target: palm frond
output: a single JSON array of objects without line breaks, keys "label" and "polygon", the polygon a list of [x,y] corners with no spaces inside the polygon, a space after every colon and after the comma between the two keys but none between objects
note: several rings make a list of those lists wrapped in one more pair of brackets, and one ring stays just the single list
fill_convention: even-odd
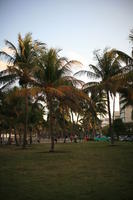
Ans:
[{"label": "palm frond", "polygon": [[83,66],[83,64],[79,61],[75,60],[71,60],[67,62],[66,63],[63,67],[67,65],[70,66],[74,65],[75,66]]},{"label": "palm frond", "polygon": [[101,78],[103,76],[102,71],[98,68],[100,67],[90,64],[89,66],[94,72],[96,78]]},{"label": "palm frond", "polygon": [[9,64],[10,63],[14,62],[14,57],[13,57],[7,53],[3,51],[0,51],[0,56],[4,56],[7,60]]},{"label": "palm frond", "polygon": [[8,69],[7,69],[0,71],[0,77],[7,74],[8,73]]},{"label": "palm frond", "polygon": [[96,88],[99,84],[99,82],[87,82],[89,83],[85,83],[83,86],[83,90],[88,91],[86,90],[90,90],[92,88]]},{"label": "palm frond", "polygon": [[119,57],[118,58],[127,64],[132,63],[133,63],[133,58],[128,55],[127,54],[123,52],[118,50],[115,50],[113,51],[117,53]]},{"label": "palm frond", "polygon": [[16,82],[17,78],[16,77],[12,78],[14,77],[10,78],[12,77],[4,77],[2,80],[0,77],[0,81],[3,85],[0,89],[2,91],[9,90],[11,85]]},{"label": "palm frond", "polygon": [[81,86],[82,87],[84,83],[84,82],[75,78],[71,76],[66,76],[62,78],[64,79],[62,80],[64,80],[66,84],[73,86],[77,87],[75,86]]},{"label": "palm frond", "polygon": [[13,51],[17,54],[17,50],[15,46],[14,47],[13,43],[9,42],[11,41],[5,40],[5,45],[8,46],[9,49]]},{"label": "palm frond", "polygon": [[59,88],[51,87],[46,87],[44,90],[45,93],[49,96],[53,98],[54,97],[60,98],[64,96],[64,94]]},{"label": "palm frond", "polygon": [[89,77],[94,79],[97,78],[95,79],[99,78],[99,75],[94,73],[94,72],[89,71],[85,70],[81,70],[77,72],[73,75],[75,76],[80,75],[78,76],[87,75],[87,77]]}]

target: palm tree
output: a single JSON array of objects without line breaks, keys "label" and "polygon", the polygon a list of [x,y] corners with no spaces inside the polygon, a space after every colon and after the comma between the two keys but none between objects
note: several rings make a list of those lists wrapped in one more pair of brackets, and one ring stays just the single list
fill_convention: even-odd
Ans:
[{"label": "palm tree", "polygon": [[121,96],[121,102],[123,105],[123,109],[129,105],[133,106],[133,58],[125,53],[121,51],[117,50],[115,50],[115,53],[118,54],[118,57],[121,62],[123,62],[124,66],[121,72],[122,73],[119,73],[111,79],[116,83],[117,83],[117,92],[119,92]]},{"label": "palm tree", "polygon": [[89,95],[90,99],[89,105],[87,102],[82,106],[84,113],[83,111],[83,115],[81,119],[82,122],[85,126],[88,132],[88,129],[91,129],[92,131],[92,135],[94,139],[96,129],[100,129],[101,125],[101,120],[100,118],[105,116],[107,114],[106,107],[107,106],[106,101],[106,96],[104,91],[99,91],[98,88],[88,88],[88,86],[85,90],[85,92]]},{"label": "palm tree", "polygon": [[59,107],[59,102],[63,101],[63,99],[68,99],[71,101],[77,97],[77,99],[83,97],[84,95],[80,91],[73,86],[82,82],[80,81],[79,81],[71,76],[70,77],[71,73],[70,67],[74,64],[78,62],[76,61],[69,61],[64,57],[60,57],[59,55],[59,51],[61,50],[53,49],[52,48],[47,50],[42,56],[41,60],[39,62],[40,69],[36,73],[36,85],[40,87],[42,92],[43,98],[43,100],[47,105],[49,112],[48,118],[49,122],[49,134],[51,138],[51,147],[50,151],[53,152],[54,150],[54,130],[56,127],[54,126],[56,122],[56,115],[55,115],[57,107]]},{"label": "palm tree", "polygon": [[23,39],[19,33],[18,38],[18,47],[14,47],[16,46],[7,40],[6,39],[5,43],[10,50],[12,51],[12,55],[9,54],[4,51],[2,51],[1,50],[0,55],[5,56],[7,60],[10,65],[7,66],[7,70],[4,70],[0,75],[0,79],[4,82],[8,82],[8,84],[14,83],[16,80],[20,80],[19,81],[20,86],[23,88],[23,94],[25,98],[25,128],[23,138],[23,147],[27,146],[26,145],[27,136],[28,118],[28,89],[31,83],[32,84],[34,80],[34,72],[36,71],[38,55],[39,57],[41,53],[44,50],[45,46],[44,44],[37,41],[33,41],[31,35],[31,33],[27,33]]},{"label": "palm tree", "polygon": [[43,117],[45,113],[44,112],[44,107],[41,103],[37,102],[39,101],[37,100],[33,102],[31,98],[31,101],[29,103],[29,127],[30,135],[29,133],[30,139],[30,144],[32,144],[32,134],[36,128],[37,126],[41,124],[41,126],[44,122],[44,118]]},{"label": "palm tree", "polygon": [[91,64],[92,65],[89,65],[92,70],[90,71],[89,69],[88,71],[82,70],[76,73],[77,74],[81,75],[85,74],[90,78],[92,78],[98,80],[96,83],[96,81],[85,84],[85,88],[98,88],[99,90],[103,90],[106,92],[107,104],[109,120],[109,124],[111,136],[111,142],[113,145],[114,141],[114,140],[112,128],[111,114],[110,105],[110,97],[111,93],[115,93],[116,91],[117,85],[114,84],[111,78],[115,75],[121,72],[121,65],[118,58],[117,59],[116,53],[112,50],[105,49],[102,55],[101,53],[100,55],[99,51],[95,51],[94,53],[97,63],[97,65],[96,66]]},{"label": "palm tree", "polygon": [[[18,127],[20,124],[20,122],[23,122],[24,114],[23,109],[24,111],[24,97],[22,97],[20,90],[20,88],[15,87],[11,90],[6,92],[3,92],[3,97],[4,97],[2,102],[3,104],[1,109],[1,113],[0,117],[5,120],[5,124],[9,125],[9,143],[10,145],[11,133],[12,131],[10,130],[14,130],[15,142],[16,140],[16,145],[18,145],[17,137],[17,133]],[[19,93],[20,95],[17,94]]]}]

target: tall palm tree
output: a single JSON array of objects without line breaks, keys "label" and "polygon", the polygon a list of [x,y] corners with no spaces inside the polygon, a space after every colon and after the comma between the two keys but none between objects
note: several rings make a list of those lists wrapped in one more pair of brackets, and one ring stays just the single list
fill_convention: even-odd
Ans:
[{"label": "tall palm tree", "polygon": [[110,94],[115,92],[117,87],[116,86],[113,82],[111,78],[115,75],[121,72],[121,65],[118,58],[117,59],[116,53],[112,50],[105,49],[102,55],[101,53],[100,55],[99,51],[95,51],[94,53],[97,63],[97,65],[96,66],[91,64],[89,65],[91,69],[92,70],[84,71],[86,70],[82,70],[76,73],[77,74],[81,75],[85,74],[90,78],[92,78],[99,81],[87,82],[89,83],[85,84],[85,88],[97,88],[100,90],[104,90],[106,93],[107,100],[107,104],[109,120],[109,124],[111,136],[111,141],[112,145],[114,143],[114,139],[113,135],[112,126],[111,114],[110,105]]},{"label": "tall palm tree", "polygon": [[68,98],[72,101],[75,97],[76,95],[77,99],[84,96],[80,91],[73,86],[82,82],[71,76],[70,77],[71,73],[70,67],[74,64],[78,62],[76,61],[69,61],[64,57],[60,57],[59,54],[59,50],[50,48],[42,56],[41,60],[39,62],[40,70],[37,71],[35,76],[36,80],[36,85],[40,87],[42,92],[44,102],[46,103],[49,111],[49,134],[51,138],[51,147],[50,151],[53,152],[54,150],[54,129],[57,128],[53,125],[55,125],[56,114],[55,116],[57,106],[55,106],[55,104],[59,104],[60,101],[66,98]]},{"label": "tall palm tree", "polygon": [[10,65],[7,66],[7,70],[5,70],[0,74],[0,78],[4,83],[4,81],[9,83],[7,84],[10,84],[18,80],[20,85],[23,89],[23,94],[25,97],[25,128],[23,138],[23,147],[27,146],[26,145],[27,134],[28,120],[28,91],[29,85],[33,83],[34,79],[34,72],[36,71],[38,55],[39,57],[41,53],[44,50],[45,46],[43,43],[37,41],[33,41],[32,38],[31,33],[27,33],[23,39],[19,33],[18,38],[18,47],[15,47],[15,45],[7,40],[4,42],[11,51],[12,52],[11,55],[4,51],[1,51],[0,54],[1,56],[5,56],[5,57]]},{"label": "tall palm tree", "polygon": [[123,104],[123,108],[127,107],[129,105],[133,105],[133,74],[133,57],[132,57],[121,51],[117,50],[115,50],[115,52],[118,56],[119,60],[123,63],[124,66],[122,71],[112,78],[112,79],[116,84],[117,82],[117,91],[120,93],[121,97],[121,103]]}]

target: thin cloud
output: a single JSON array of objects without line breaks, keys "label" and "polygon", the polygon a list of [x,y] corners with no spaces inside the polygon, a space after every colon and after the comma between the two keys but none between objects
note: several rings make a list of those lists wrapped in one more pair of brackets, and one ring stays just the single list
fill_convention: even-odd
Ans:
[{"label": "thin cloud", "polygon": [[7,67],[7,63],[3,61],[0,61],[0,71],[5,70]]}]

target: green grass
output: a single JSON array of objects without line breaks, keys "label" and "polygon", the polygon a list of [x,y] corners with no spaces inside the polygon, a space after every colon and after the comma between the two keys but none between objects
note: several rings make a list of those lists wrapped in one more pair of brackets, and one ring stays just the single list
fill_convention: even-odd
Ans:
[{"label": "green grass", "polygon": [[9,146],[0,147],[0,200],[5,200],[75,200],[132,200],[133,198],[133,143],[120,143],[113,147],[106,143],[97,143],[89,142],[91,143],[65,144],[56,144],[56,153],[48,153],[49,148],[49,144],[34,145],[30,148],[23,150],[14,146],[8,147]]}]

